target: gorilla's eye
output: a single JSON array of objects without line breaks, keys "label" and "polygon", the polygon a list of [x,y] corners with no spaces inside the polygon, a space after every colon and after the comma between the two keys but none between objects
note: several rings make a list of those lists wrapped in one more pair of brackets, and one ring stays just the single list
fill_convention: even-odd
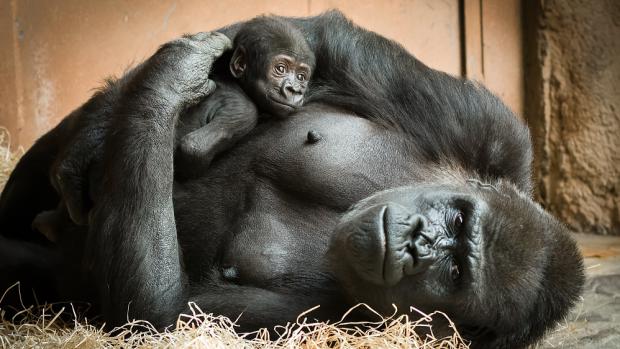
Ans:
[{"label": "gorilla's eye", "polygon": [[457,232],[461,229],[464,223],[464,214],[461,212],[459,212],[454,216],[453,225]]},{"label": "gorilla's eye", "polygon": [[301,73],[297,75],[297,79],[300,81],[302,81],[302,82],[306,80],[306,75],[302,73]]},{"label": "gorilla's eye", "polygon": [[453,282],[457,282],[460,278],[461,275],[460,270],[458,263],[455,258],[452,258],[450,268],[450,275]]},{"label": "gorilla's eye", "polygon": [[283,64],[279,64],[274,67],[274,69],[275,71],[280,74],[284,74],[286,72],[286,68]]}]

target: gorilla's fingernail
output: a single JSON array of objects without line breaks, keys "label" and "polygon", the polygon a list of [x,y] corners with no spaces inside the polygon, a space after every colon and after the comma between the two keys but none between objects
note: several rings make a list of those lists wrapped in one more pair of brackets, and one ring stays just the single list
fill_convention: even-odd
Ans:
[{"label": "gorilla's fingernail", "polygon": [[307,143],[313,144],[323,139],[322,135],[316,131],[312,130],[308,132],[307,137]]},{"label": "gorilla's fingernail", "polygon": [[223,267],[222,270],[222,275],[225,279],[229,280],[233,280],[238,278],[238,270],[234,267],[231,266],[227,267]]}]

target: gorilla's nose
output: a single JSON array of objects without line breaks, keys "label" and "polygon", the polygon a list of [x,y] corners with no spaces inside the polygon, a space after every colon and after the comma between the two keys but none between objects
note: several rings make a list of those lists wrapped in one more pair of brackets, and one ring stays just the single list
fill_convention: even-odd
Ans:
[{"label": "gorilla's nose", "polygon": [[301,87],[296,84],[291,83],[287,82],[282,90],[282,92],[284,96],[288,102],[294,105],[297,105],[301,103],[303,96],[302,90]]},{"label": "gorilla's nose", "polygon": [[412,269],[407,272],[408,275],[416,274],[424,271],[431,265],[432,265],[436,257],[436,234],[425,227],[421,227],[413,232],[410,246],[409,247],[409,253],[413,256],[415,263]]},{"label": "gorilla's nose", "polygon": [[302,94],[301,93],[301,88],[296,86],[293,84],[288,84],[285,86],[285,90],[288,95]]}]

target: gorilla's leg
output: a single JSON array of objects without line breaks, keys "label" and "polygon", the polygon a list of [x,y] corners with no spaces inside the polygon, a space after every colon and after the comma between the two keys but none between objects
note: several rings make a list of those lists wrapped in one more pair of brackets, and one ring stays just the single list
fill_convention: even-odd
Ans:
[{"label": "gorilla's leg", "polygon": [[65,124],[63,123],[37,141],[32,147],[20,160],[11,174],[8,180],[0,198],[0,234],[7,237],[40,242],[46,239],[31,229],[31,223],[36,215],[41,211],[55,208],[59,198],[49,180],[49,171],[58,152],[60,139],[61,139]]},{"label": "gorilla's leg", "polygon": [[[48,247],[24,241],[11,240],[0,236],[0,298],[4,294],[0,307],[4,310],[12,309],[16,311],[22,310],[24,306],[46,302],[52,302],[59,299],[56,292],[56,280],[55,276],[60,262],[58,254]],[[15,287],[9,290],[10,287],[15,285],[19,281],[19,287]]]},{"label": "gorilla's leg", "polygon": [[38,213],[57,207],[61,195],[75,223],[84,224],[89,204],[87,182],[89,169],[93,160],[99,158],[110,115],[121,91],[111,84],[108,88],[97,93],[84,105],[70,114],[58,125],[38,140],[19,161],[8,180],[0,198],[0,231],[3,236],[41,242],[45,239],[32,229],[31,224]]}]

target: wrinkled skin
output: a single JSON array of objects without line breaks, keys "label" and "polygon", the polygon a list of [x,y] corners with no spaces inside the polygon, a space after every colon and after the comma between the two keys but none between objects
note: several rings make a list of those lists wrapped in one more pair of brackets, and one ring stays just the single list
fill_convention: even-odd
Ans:
[{"label": "wrinkled skin", "polygon": [[[203,34],[164,46],[150,59],[94,97],[32,147],[14,171],[0,200],[0,225],[4,229],[0,247],[0,282],[9,283],[17,277],[36,290],[40,300],[89,300],[111,325],[122,323],[129,317],[147,319],[161,327],[172,324],[189,300],[197,302],[203,310],[238,318],[242,331],[293,321],[302,310],[321,304],[313,316],[324,320],[338,318],[348,307],[363,301],[382,312],[392,313],[392,302],[403,313],[413,306],[424,311],[439,309],[450,315],[475,348],[519,348],[537,340],[566,313],[578,297],[583,281],[582,260],[565,227],[531,200],[531,147],[528,131],[499,100],[482,87],[427,68],[394,43],[353,26],[336,11],[322,16],[291,20],[301,27],[318,61],[305,108],[287,118],[266,120],[232,149],[222,154],[201,177],[182,183],[174,181],[173,152],[176,121],[190,104],[211,92],[207,74],[211,61],[228,43],[220,36]],[[63,167],[81,170],[89,163],[87,198],[91,203],[86,226],[78,226],[68,218],[57,246],[47,243],[28,227],[36,213],[57,206],[59,198],[50,185],[47,172],[62,183]],[[75,145],[96,143],[98,151],[79,152]],[[58,285],[55,289],[41,288],[41,279]],[[222,31],[233,38],[237,26]],[[97,134],[94,124],[107,132]]]}]

